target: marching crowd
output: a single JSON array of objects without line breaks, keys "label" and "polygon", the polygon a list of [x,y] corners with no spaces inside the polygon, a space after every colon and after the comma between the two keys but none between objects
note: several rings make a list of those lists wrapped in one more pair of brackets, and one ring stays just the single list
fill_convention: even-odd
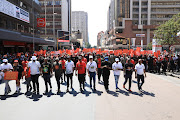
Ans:
[{"label": "marching crowd", "polygon": [[[116,91],[118,90],[118,83],[120,75],[120,71],[123,71],[123,73],[125,80],[123,84],[123,88],[125,88],[127,82],[129,82],[128,91],[131,92],[132,75],[135,70],[135,78],[137,78],[137,86],[140,92],[142,92],[142,87],[144,83],[144,79],[146,76],[146,72],[156,73],[161,74],[161,73],[166,75],[166,72],[169,71],[175,72],[175,71],[179,72],[180,66],[180,55],[175,56],[161,55],[157,58],[152,55],[144,55],[131,57],[131,56],[125,54],[117,56],[113,55],[106,54],[86,53],[81,52],[77,54],[71,55],[64,54],[52,55],[48,54],[44,55],[35,55],[28,53],[23,53],[19,56],[16,54],[11,55],[9,54],[4,55],[0,55],[0,80],[5,83],[5,95],[9,94],[11,91],[9,84],[9,80],[4,80],[4,74],[8,71],[18,71],[18,78],[16,81],[16,93],[19,93],[21,90],[21,84],[20,80],[25,78],[27,88],[27,92],[31,92],[33,90],[33,94],[39,94],[39,76],[43,77],[45,85],[45,90],[44,94],[47,94],[49,92],[48,88],[50,88],[50,92],[52,90],[51,79],[54,74],[57,84],[57,94],[61,92],[60,85],[62,83],[67,83],[67,88],[66,92],[69,92],[69,89],[73,89],[73,76],[74,74],[78,77],[80,90],[82,93],[85,89],[85,82],[88,81],[85,76],[88,75],[90,82],[90,88],[94,91],[96,91],[96,74],[99,83],[103,82],[106,91],[109,92],[109,77],[112,69],[115,81]],[[101,82],[101,75],[103,80]]]}]

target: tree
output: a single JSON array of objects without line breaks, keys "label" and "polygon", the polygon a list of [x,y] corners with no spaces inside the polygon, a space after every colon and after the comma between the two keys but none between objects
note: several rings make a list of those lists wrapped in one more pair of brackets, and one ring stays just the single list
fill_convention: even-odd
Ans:
[{"label": "tree", "polygon": [[165,45],[169,45],[169,47],[174,44],[180,42],[178,41],[177,40],[177,34],[180,30],[180,13],[176,15],[175,15],[168,21],[156,28],[158,29],[154,31],[154,39],[158,39],[160,43],[160,44]]},{"label": "tree", "polygon": [[91,44],[88,42],[85,43],[85,48],[91,48]]},{"label": "tree", "polygon": [[152,50],[152,42],[150,42],[147,46],[148,51],[149,50]]}]

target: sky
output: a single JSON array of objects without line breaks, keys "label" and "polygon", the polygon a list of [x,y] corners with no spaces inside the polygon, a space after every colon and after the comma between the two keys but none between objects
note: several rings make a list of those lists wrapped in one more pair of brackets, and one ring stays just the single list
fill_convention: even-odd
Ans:
[{"label": "sky", "polygon": [[89,41],[91,45],[92,46],[97,45],[97,34],[101,31],[106,31],[107,29],[107,13],[110,2],[110,0],[72,0],[72,11],[84,11],[88,13],[88,27],[89,37]]}]

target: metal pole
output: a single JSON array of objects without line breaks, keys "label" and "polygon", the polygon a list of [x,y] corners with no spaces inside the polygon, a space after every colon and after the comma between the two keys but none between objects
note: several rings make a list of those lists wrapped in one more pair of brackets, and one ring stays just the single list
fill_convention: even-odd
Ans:
[{"label": "metal pole", "polygon": [[35,50],[34,37],[34,14],[35,16],[34,11],[34,2],[33,4],[34,0],[32,0],[32,8],[33,20],[33,53]]},{"label": "metal pole", "polygon": [[71,44],[71,0],[69,0],[69,33],[70,35],[69,38]]},{"label": "metal pole", "polygon": [[53,1],[53,31],[54,43],[55,43],[54,45],[54,49],[55,51],[56,45],[55,32],[55,22],[54,9],[54,0]]},{"label": "metal pole", "polygon": [[[45,0],[45,23],[46,21],[46,11],[47,1]],[[46,26],[45,24],[45,38],[47,34]]]}]

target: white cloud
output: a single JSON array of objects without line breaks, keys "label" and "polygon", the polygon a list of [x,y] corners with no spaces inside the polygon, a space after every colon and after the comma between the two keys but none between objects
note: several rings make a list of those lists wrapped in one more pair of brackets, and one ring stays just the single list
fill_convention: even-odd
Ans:
[{"label": "white cloud", "polygon": [[97,36],[98,32],[107,30],[107,14],[108,8],[110,1],[111,0],[72,0],[72,11],[84,11],[88,13],[88,28],[89,36],[89,40],[92,46],[97,45]]}]

